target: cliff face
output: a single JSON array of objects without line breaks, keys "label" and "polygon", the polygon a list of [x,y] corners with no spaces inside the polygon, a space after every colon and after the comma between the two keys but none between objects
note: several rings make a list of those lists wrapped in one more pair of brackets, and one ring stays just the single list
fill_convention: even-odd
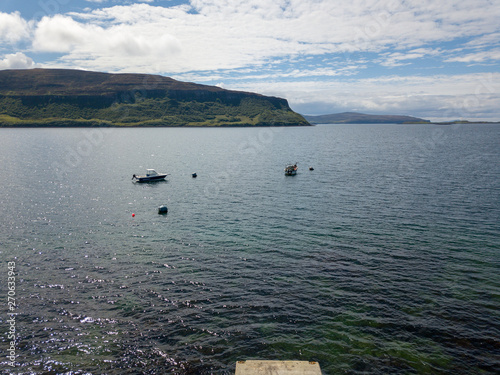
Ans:
[{"label": "cliff face", "polygon": [[0,125],[7,126],[221,126],[310,125],[303,117],[292,111],[285,99],[245,92],[225,90],[217,87],[177,81],[163,76],[140,74],[113,74],[72,70],[48,69],[33,69],[31,70],[8,70],[0,71]]}]

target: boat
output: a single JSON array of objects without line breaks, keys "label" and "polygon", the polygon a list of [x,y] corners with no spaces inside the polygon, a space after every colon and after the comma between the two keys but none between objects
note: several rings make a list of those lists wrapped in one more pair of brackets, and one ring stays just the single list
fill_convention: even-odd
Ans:
[{"label": "boat", "polygon": [[285,167],[284,172],[285,170],[285,175],[291,176],[296,174],[297,172],[298,166],[297,168],[297,163],[293,165],[289,165]]},{"label": "boat", "polygon": [[158,173],[153,169],[147,169],[146,175],[142,176],[137,176],[134,174],[132,178],[134,181],[134,179],[138,182],[149,182],[160,181],[164,180],[167,175],[168,174],[162,173]]}]

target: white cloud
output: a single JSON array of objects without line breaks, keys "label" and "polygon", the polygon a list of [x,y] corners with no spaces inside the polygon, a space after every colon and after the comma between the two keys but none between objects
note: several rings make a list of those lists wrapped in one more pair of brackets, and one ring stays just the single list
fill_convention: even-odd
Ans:
[{"label": "white cloud", "polygon": [[18,12],[8,14],[0,12],[0,43],[6,42],[9,43],[15,43],[20,41],[24,39],[28,39],[30,35],[30,28],[28,23],[22,18]]},{"label": "white cloud", "polygon": [[410,64],[409,60],[414,60],[421,59],[425,57],[439,55],[441,51],[434,49],[418,48],[420,49],[415,49],[404,52],[395,52],[382,54],[382,57],[379,61],[382,66],[391,67],[401,66]]},{"label": "white cloud", "polygon": [[37,26],[33,42],[33,46],[35,50],[45,52],[61,52],[65,53],[73,51],[79,45],[88,37],[89,29],[96,27],[91,26],[86,26],[75,21],[69,17],[60,15],[56,15],[52,17],[43,17]]},{"label": "white cloud", "polygon": [[308,80],[289,82],[255,82],[227,84],[225,88],[258,92],[263,94],[287,98],[292,108],[301,113],[310,114],[333,113],[347,111],[354,111],[377,114],[401,114],[418,116],[430,119],[455,119],[460,118],[492,120],[499,121],[498,106],[500,102],[500,73],[478,73],[476,74],[420,76],[411,76],[405,77],[395,76],[364,79],[328,80],[316,81]]},{"label": "white cloud", "polygon": [[11,69],[26,69],[33,68],[34,64],[33,59],[19,52],[14,54],[9,54],[4,57],[4,59],[0,60],[0,70]]},{"label": "white cloud", "polygon": [[[193,71],[204,71],[241,68],[261,65],[272,59],[297,56],[357,52],[383,52],[395,47],[403,50],[422,48],[428,43],[451,40],[465,36],[477,36],[498,28],[497,18],[487,11],[492,8],[490,0],[465,0],[459,3],[423,1],[373,0],[338,2],[327,0],[275,0],[192,0],[191,4],[165,8],[142,4],[112,7],[44,19],[38,24],[34,46],[38,49],[65,52],[64,62],[84,67],[116,71],[133,71],[162,72],[169,74]],[[402,64],[409,58],[394,56],[386,64]],[[165,47],[169,55],[155,53],[154,45]],[[135,60],[127,61],[123,56],[136,55]],[[102,40],[108,40],[107,48],[103,48]],[[127,37],[130,41],[129,46],[124,44]],[[171,43],[166,43],[165,34]],[[113,41],[119,44],[113,48]],[[126,37],[121,38],[119,32]]]},{"label": "white cloud", "polygon": [[358,71],[366,67],[362,65],[347,65],[337,69],[326,67],[313,68],[293,69],[286,71],[273,71],[272,68],[265,71],[250,69],[243,69],[227,72],[223,72],[211,74],[203,72],[189,73],[184,73],[173,75],[172,78],[183,81],[207,82],[211,82],[223,79],[228,79],[234,82],[240,81],[245,82],[252,80],[256,80],[268,82],[280,79],[292,79],[292,80],[308,78],[317,79],[327,79],[330,77],[344,77],[356,75]]},{"label": "white cloud", "polygon": [[179,41],[168,33],[157,34],[154,30],[150,30],[141,25],[132,26],[123,24],[111,25],[103,27],[90,23],[81,23],[68,16],[57,15],[52,17],[45,17],[40,21],[36,30],[33,45],[36,51],[68,53],[62,60],[84,66],[94,64],[108,65],[107,69],[103,66],[99,66],[99,70],[109,70],[116,66],[123,68],[129,65],[133,71],[140,64],[155,63],[162,59],[179,53],[181,49]]},{"label": "white cloud", "polygon": [[444,61],[448,62],[453,62],[474,63],[478,63],[489,62],[500,61],[500,48],[492,49],[492,50],[476,52],[467,54],[466,55],[449,58]]},{"label": "white cloud", "polygon": [[465,47],[470,48],[480,48],[485,46],[498,45],[498,44],[500,40],[500,32],[495,32],[497,33],[493,33],[485,34],[475,38],[469,42],[465,44]]}]

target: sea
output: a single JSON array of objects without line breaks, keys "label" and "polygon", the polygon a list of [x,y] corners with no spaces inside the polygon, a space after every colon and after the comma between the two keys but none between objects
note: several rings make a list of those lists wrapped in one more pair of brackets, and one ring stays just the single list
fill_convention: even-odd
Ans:
[{"label": "sea", "polygon": [[[500,126],[491,124],[432,125],[361,124],[300,127],[221,128],[0,128],[0,367],[3,374],[234,374],[238,360],[294,360],[318,362],[324,374],[498,374],[500,367]],[[131,179],[133,174],[142,175],[149,168],[169,174],[164,182],[140,184]],[[284,176],[285,165],[298,163],[296,176]],[[160,205],[168,206],[168,214],[157,214]]]}]

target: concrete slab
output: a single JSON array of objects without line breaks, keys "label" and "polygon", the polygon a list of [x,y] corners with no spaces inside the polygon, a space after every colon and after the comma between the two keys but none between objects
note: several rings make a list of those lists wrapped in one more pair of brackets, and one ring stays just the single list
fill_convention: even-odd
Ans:
[{"label": "concrete slab", "polygon": [[236,370],[235,375],[321,375],[320,367],[318,362],[298,361],[288,361],[266,360],[248,360],[246,361],[238,361],[236,364]]}]

